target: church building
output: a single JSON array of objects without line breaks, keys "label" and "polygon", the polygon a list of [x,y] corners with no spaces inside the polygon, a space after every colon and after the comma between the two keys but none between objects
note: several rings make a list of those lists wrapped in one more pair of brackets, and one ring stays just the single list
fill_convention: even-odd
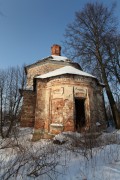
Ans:
[{"label": "church building", "polygon": [[23,97],[23,101],[21,117],[21,121],[20,123],[22,127],[34,127],[33,137],[33,141],[39,140],[41,138],[50,138],[61,132],[70,131],[74,132],[76,131],[82,133],[82,132],[97,131],[97,132],[104,128],[106,123],[105,113],[105,109],[103,95],[103,91],[104,85],[94,76],[83,71],[78,63],[72,61],[66,57],[61,56],[61,47],[55,44],[51,48],[51,55],[32,64],[25,67],[27,79],[26,89],[20,91]]}]

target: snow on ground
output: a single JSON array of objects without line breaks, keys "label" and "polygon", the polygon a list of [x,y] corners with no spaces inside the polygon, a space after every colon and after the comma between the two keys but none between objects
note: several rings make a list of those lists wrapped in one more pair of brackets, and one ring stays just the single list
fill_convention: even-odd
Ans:
[{"label": "snow on ground", "polygon": [[79,133],[65,132],[55,136],[53,140],[41,140],[37,142],[31,142],[32,134],[33,133],[32,128],[18,128],[17,130],[16,137],[9,138],[5,140],[0,139],[0,179],[8,179],[15,180],[13,179],[21,180],[19,179],[28,180],[36,179],[47,180],[55,179],[62,180],[120,180],[120,130],[118,131],[114,129],[102,133],[96,140],[90,141],[85,137]]}]

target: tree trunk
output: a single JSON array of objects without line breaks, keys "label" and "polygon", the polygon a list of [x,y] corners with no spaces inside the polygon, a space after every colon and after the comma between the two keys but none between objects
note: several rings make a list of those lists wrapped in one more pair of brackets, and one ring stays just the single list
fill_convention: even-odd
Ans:
[{"label": "tree trunk", "polygon": [[105,71],[104,67],[102,65],[101,71],[102,69],[102,77],[104,82],[106,86],[105,85],[107,95],[111,108],[114,120],[116,128],[119,129],[120,129],[120,113],[117,108],[114,98],[109,85],[108,82]]},{"label": "tree trunk", "polygon": [[14,118],[12,118],[14,117],[10,118],[10,124],[5,137],[7,137],[8,138],[10,133],[11,133],[12,128],[13,126]]}]

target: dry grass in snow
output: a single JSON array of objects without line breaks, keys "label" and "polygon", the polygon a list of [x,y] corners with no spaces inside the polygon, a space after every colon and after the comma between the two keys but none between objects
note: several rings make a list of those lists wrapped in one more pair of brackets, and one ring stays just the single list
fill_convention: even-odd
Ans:
[{"label": "dry grass in snow", "polygon": [[19,179],[28,180],[36,179],[49,180],[110,180],[118,180],[120,176],[120,131],[115,130],[111,132],[105,132],[96,138],[91,138],[89,139],[87,135],[82,135],[78,133],[67,132],[67,133],[64,132],[58,135],[52,140],[41,140],[37,142],[31,142],[32,132],[32,128],[16,128],[14,132],[14,136],[10,138],[6,139],[0,139],[0,178],[5,180],[9,179],[14,180],[21,180]]}]

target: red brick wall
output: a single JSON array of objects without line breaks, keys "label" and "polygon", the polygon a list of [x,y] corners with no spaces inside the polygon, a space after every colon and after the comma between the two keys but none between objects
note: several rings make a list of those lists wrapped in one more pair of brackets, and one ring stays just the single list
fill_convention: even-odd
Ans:
[{"label": "red brick wall", "polygon": [[34,127],[35,129],[39,129],[44,130],[45,118],[45,91],[46,93],[45,87],[46,83],[44,79],[44,81],[38,79],[37,81],[36,94],[37,99],[36,97],[36,102],[35,117],[35,122]]},{"label": "red brick wall", "polygon": [[74,122],[74,115],[75,107],[74,97],[81,98],[85,98],[86,118],[86,125],[82,132],[85,130],[89,130],[89,126],[94,130],[97,121],[104,125],[105,121],[104,106],[101,92],[102,88],[98,85],[95,79],[73,75],[64,75],[59,77],[54,77],[47,79],[37,79],[36,86],[36,97],[34,92],[30,91],[23,91],[23,95],[24,99],[23,102],[23,108],[21,120],[21,126],[34,126],[34,131],[33,140],[37,140],[43,137],[47,134],[56,134],[62,131],[75,131]]},{"label": "red brick wall", "polygon": [[22,95],[23,93],[23,102],[21,114],[21,120],[20,125],[23,127],[32,127],[34,126],[35,114],[35,105],[36,99],[35,92],[26,90],[23,90]]}]

